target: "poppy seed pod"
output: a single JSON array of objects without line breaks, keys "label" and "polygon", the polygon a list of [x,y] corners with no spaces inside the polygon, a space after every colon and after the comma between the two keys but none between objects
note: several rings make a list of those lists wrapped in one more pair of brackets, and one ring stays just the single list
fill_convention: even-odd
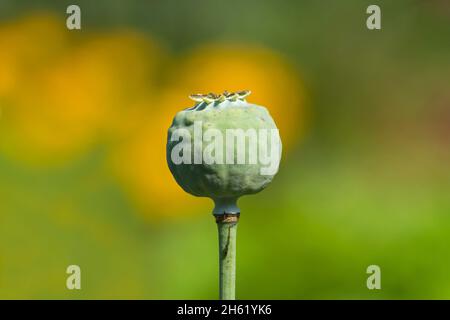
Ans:
[{"label": "poppy seed pod", "polygon": [[211,93],[206,95],[198,94],[189,96],[197,103],[192,107],[177,113],[168,132],[167,149],[167,161],[171,172],[178,184],[187,192],[195,196],[208,197],[214,200],[215,204],[213,215],[236,214],[240,212],[236,203],[238,198],[243,195],[257,193],[266,187],[277,173],[281,156],[281,140],[275,123],[266,108],[248,102],[244,99],[250,94],[249,90],[233,93],[225,92],[219,95]]}]

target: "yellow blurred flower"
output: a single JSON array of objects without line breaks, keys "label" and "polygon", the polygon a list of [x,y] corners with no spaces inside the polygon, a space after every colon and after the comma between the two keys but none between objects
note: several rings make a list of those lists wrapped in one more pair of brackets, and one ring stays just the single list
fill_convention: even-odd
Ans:
[{"label": "yellow blurred flower", "polygon": [[[176,79],[175,85],[178,90],[188,93],[201,93],[245,90],[251,90],[252,94],[248,98],[248,102],[266,106],[277,124],[283,141],[283,147],[287,150],[298,142],[304,127],[304,89],[295,67],[279,54],[268,49],[254,46],[231,44],[212,44],[202,46],[194,50],[182,60],[175,70],[174,78]],[[180,100],[178,105],[186,104],[186,99]]]},{"label": "yellow blurred flower", "polygon": [[[128,110],[128,106],[141,94],[153,91],[156,84],[155,79],[162,55],[157,45],[147,38],[130,31],[89,35],[69,50],[59,50],[53,53],[50,60],[38,50],[47,43],[34,35],[37,31],[27,29],[39,27],[44,30],[65,30],[52,18],[40,16],[25,22],[19,22],[16,31],[12,25],[0,32],[8,34],[10,29],[27,42],[13,45],[14,54],[23,57],[13,61],[12,57],[7,57],[11,70],[6,70],[11,76],[5,76],[1,89],[9,105],[5,110],[3,119],[2,134],[6,138],[2,146],[4,151],[14,158],[30,163],[49,164],[81,154],[94,144],[126,133],[129,127],[135,123],[126,117],[138,118],[139,110]],[[29,64],[39,66],[18,76],[21,66]],[[55,36],[44,40],[68,46],[67,42]],[[23,55],[34,52],[38,53],[30,62]]]},{"label": "yellow blurred flower", "polygon": [[69,44],[69,40],[67,36],[67,29],[59,27],[65,24],[65,19],[46,13],[40,13],[27,16],[15,21],[5,22],[0,25],[0,97],[10,94],[14,91],[19,91],[21,82],[40,70],[44,69],[62,54],[67,48]]}]

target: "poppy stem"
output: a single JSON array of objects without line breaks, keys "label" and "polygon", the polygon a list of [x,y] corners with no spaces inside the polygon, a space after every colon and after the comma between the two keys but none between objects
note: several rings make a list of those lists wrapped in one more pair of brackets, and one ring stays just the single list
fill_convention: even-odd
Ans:
[{"label": "poppy stem", "polygon": [[236,242],[237,226],[239,218],[239,213],[235,214],[223,214],[215,216],[218,228],[219,240],[219,296],[220,300],[235,300],[235,285],[236,263]]}]

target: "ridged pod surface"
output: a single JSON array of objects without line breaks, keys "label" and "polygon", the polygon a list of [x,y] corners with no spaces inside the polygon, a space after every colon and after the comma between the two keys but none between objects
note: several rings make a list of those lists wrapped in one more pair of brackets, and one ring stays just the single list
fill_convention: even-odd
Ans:
[{"label": "ridged pod surface", "polygon": [[[170,170],[178,184],[187,192],[195,196],[212,198],[215,203],[214,214],[235,213],[239,212],[236,202],[240,196],[259,192],[271,182],[277,170],[281,156],[281,140],[278,134],[276,140],[271,140],[270,134],[274,131],[278,132],[276,125],[266,108],[253,104],[247,103],[241,96],[245,96],[245,92],[230,94],[225,92],[224,96],[211,94],[207,95],[194,95],[190,97],[198,102],[194,107],[186,109],[177,113],[168,131],[167,150],[167,160]],[[267,133],[267,139],[257,139],[257,147],[258,153],[262,144],[266,144],[269,152],[275,147],[278,151],[278,157],[274,159],[276,168],[273,174],[261,174],[261,168],[268,165],[262,165],[258,158],[257,163],[249,163],[250,144],[252,140],[246,135],[245,140],[245,163],[238,163],[237,144],[237,138],[230,142],[227,138],[227,129],[239,129],[245,131],[252,129],[257,133],[264,129]],[[206,148],[210,148],[217,138],[205,140],[203,134],[210,129],[216,129],[223,138],[223,163],[206,163],[203,158],[200,164],[194,162],[194,153],[203,155]],[[173,134],[181,131],[190,136],[191,140],[182,141],[190,143],[190,163],[173,163],[173,150],[182,140]],[[231,147],[229,143],[233,143],[233,162],[226,161],[226,149]],[[194,142],[195,138],[200,136],[202,143]]]}]

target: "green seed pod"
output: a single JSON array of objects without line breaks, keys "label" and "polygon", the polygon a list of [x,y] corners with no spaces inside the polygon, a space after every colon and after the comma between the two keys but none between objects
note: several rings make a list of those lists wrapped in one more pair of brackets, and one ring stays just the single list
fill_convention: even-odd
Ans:
[{"label": "green seed pod", "polygon": [[195,196],[212,198],[215,202],[214,215],[240,213],[236,203],[238,198],[243,195],[257,193],[263,189],[270,183],[277,172],[281,156],[281,142],[276,125],[266,108],[246,102],[245,97],[251,92],[245,91],[233,93],[224,92],[221,96],[212,93],[205,95],[200,94],[190,96],[197,103],[194,107],[186,109],[177,113],[168,132],[167,150],[167,159],[170,170],[178,184],[187,192]]}]

